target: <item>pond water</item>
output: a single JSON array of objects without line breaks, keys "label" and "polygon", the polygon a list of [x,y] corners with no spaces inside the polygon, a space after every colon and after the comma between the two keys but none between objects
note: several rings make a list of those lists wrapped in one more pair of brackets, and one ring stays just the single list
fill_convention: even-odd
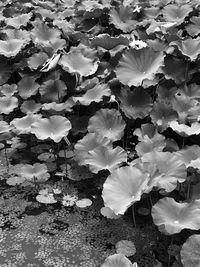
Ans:
[{"label": "pond water", "polygon": [[[155,244],[156,236],[155,229],[150,226],[146,226],[134,228],[133,224],[129,217],[125,216],[118,219],[107,219],[100,214],[100,210],[103,206],[103,202],[98,193],[92,198],[93,203],[90,207],[80,208],[75,206],[69,207],[62,206],[61,204],[43,204],[35,201],[36,189],[30,186],[23,187],[16,186],[12,187],[7,185],[1,180],[0,215],[0,266],[3,267],[38,267],[42,266],[73,267],[96,267],[101,266],[107,256],[116,253],[115,244],[121,240],[130,240],[134,242],[137,249],[134,259],[141,263],[139,266],[150,266],[155,260],[152,252]],[[82,180],[79,184],[83,196],[84,190],[87,189],[87,193],[93,190],[91,180],[90,178],[81,188]],[[71,187],[76,187],[72,183]]]}]

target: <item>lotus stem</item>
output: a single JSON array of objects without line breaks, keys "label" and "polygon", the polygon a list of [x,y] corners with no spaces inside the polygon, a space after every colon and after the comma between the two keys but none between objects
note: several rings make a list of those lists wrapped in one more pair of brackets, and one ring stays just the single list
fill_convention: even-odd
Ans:
[{"label": "lotus stem", "polygon": [[135,229],[137,227],[136,223],[135,214],[134,207],[134,203],[132,206],[132,212],[133,222]]},{"label": "lotus stem", "polygon": [[[166,266],[170,267],[170,265],[171,255],[169,253],[168,261],[168,265]],[[174,245],[173,244],[174,236],[172,234],[170,246]]]},{"label": "lotus stem", "polygon": [[9,163],[7,155],[7,150],[5,145],[4,149],[6,161],[7,169],[8,174],[9,172]]},{"label": "lotus stem", "polygon": [[191,181],[190,179],[188,183],[187,194],[187,200],[191,199],[190,198],[190,191],[191,185]]},{"label": "lotus stem", "polygon": [[150,193],[149,196],[150,207],[154,206],[153,205],[152,199]]}]

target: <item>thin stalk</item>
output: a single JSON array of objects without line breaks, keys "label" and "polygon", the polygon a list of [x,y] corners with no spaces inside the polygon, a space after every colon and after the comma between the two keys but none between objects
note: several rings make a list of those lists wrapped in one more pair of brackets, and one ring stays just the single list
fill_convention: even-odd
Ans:
[{"label": "thin stalk", "polygon": [[132,214],[133,222],[135,229],[137,227],[136,222],[135,214],[134,207],[134,203],[132,206]]},{"label": "thin stalk", "polygon": [[149,199],[150,205],[152,208],[153,204],[152,199],[150,194],[149,195]]},{"label": "thin stalk", "polygon": [[[171,255],[169,253],[168,261],[168,265],[166,266],[170,267],[170,265]],[[174,236],[172,234],[170,246],[174,245],[173,244]]]},{"label": "thin stalk", "polygon": [[7,150],[5,145],[4,149],[6,161],[7,169],[8,174],[9,172],[9,163],[7,155]]},{"label": "thin stalk", "polygon": [[191,181],[190,179],[188,183],[187,194],[187,200],[191,199],[190,198],[190,191],[191,185]]}]

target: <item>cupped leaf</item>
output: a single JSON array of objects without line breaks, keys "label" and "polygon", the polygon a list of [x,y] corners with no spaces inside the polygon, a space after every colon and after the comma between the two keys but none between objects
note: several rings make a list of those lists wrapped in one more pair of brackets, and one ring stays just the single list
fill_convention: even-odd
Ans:
[{"label": "cupped leaf", "polygon": [[195,39],[193,38],[189,38],[185,40],[181,41],[174,41],[170,43],[170,45],[174,45],[178,47],[182,54],[190,58],[191,61],[195,61],[200,53],[200,37]]},{"label": "cupped leaf", "polygon": [[5,40],[0,40],[0,55],[2,55],[9,58],[11,57],[15,57],[27,44],[30,41],[19,39],[9,39]]},{"label": "cupped leaf", "polygon": [[109,140],[113,142],[120,139],[123,135],[124,134],[125,124],[119,111],[114,109],[99,109],[101,110],[97,111],[95,115],[90,118],[88,125],[88,131],[91,132],[98,133],[100,136],[108,138]]},{"label": "cupped leaf", "polygon": [[29,114],[21,118],[16,118],[11,121],[10,124],[14,126],[16,130],[15,131],[19,134],[27,134],[31,132],[31,125],[36,122],[36,121],[42,117],[42,115],[40,114]]},{"label": "cupped leaf", "polygon": [[182,149],[174,153],[179,159],[180,160],[185,164],[187,168],[190,166],[191,166],[191,162],[196,160],[200,158],[200,147],[197,145],[192,145],[190,146],[186,146]]},{"label": "cupped leaf", "polygon": [[98,103],[102,101],[103,100],[103,96],[110,96],[111,94],[111,92],[109,88],[106,84],[99,84],[94,87],[94,88],[87,90],[87,92],[81,96],[77,97],[73,97],[73,101],[78,102],[83,105],[86,106],[90,105],[92,102],[96,102]]},{"label": "cupped leaf", "polygon": [[176,111],[174,110],[173,109],[171,103],[167,101],[167,102],[160,100],[158,100],[154,102],[153,108],[150,115],[153,123],[161,127],[162,131],[165,130],[170,122],[175,120],[178,119],[178,115]]},{"label": "cupped leaf", "polygon": [[12,85],[6,84],[5,84],[1,86],[0,89],[1,94],[3,94],[5,96],[10,96],[14,95],[17,91],[17,85],[15,84],[10,84]]},{"label": "cupped leaf", "polygon": [[184,229],[189,229],[196,230],[200,229],[200,202],[197,200],[193,202],[189,203],[179,203],[177,202],[172,198],[165,197],[157,202],[152,208],[152,215],[155,225],[157,225],[160,231],[166,234],[172,235],[180,232]]},{"label": "cupped leaf", "polygon": [[177,22],[175,23],[179,24],[183,23],[186,16],[192,11],[192,7],[191,6],[187,4],[179,5],[174,4],[170,4],[170,5],[165,6],[162,11],[164,19],[168,22]]},{"label": "cupped leaf", "polygon": [[117,77],[123,84],[131,86],[137,86],[142,85],[143,80],[147,79],[152,80],[154,79],[156,73],[160,73],[162,72],[160,68],[160,67],[164,65],[164,56],[163,52],[156,52],[152,49],[148,47],[138,50],[131,48],[124,53],[122,57],[119,61],[119,63],[116,69],[116,75]]},{"label": "cupped leaf", "polygon": [[36,78],[31,76],[26,76],[24,77],[19,81],[18,86],[19,95],[24,99],[26,99],[33,95],[37,94],[39,88],[39,84],[35,82]]},{"label": "cupped leaf", "polygon": [[137,21],[133,20],[133,11],[130,7],[126,6],[120,6],[119,8],[115,9],[113,8],[110,12],[110,23],[114,24],[114,26],[118,29],[122,30],[124,32],[129,32],[133,30],[136,26],[137,25]]},{"label": "cupped leaf", "polygon": [[113,149],[109,147],[100,146],[96,148],[88,152],[88,153],[86,157],[83,161],[84,164],[88,164],[90,169],[93,173],[97,173],[101,170],[107,169],[108,170],[111,172],[115,170],[119,165],[120,163],[128,161],[127,160],[127,154],[124,149],[123,149],[120,147],[119,146]]},{"label": "cupped leaf", "polygon": [[140,200],[142,194],[146,188],[149,178],[148,174],[142,171],[136,167],[130,166],[125,166],[127,167],[122,167],[115,170],[106,180],[103,186],[102,196],[104,201],[105,206],[113,210],[116,215],[120,214],[124,214],[127,209],[134,203]]},{"label": "cupped leaf", "polygon": [[100,136],[96,133],[87,133],[84,137],[75,144],[75,151],[76,157],[79,163],[83,165],[84,163],[85,158],[88,154],[91,151],[100,146],[107,146],[111,148],[111,143],[109,139],[105,137]]},{"label": "cupped leaf", "polygon": [[63,137],[67,136],[70,129],[71,129],[71,125],[70,121],[66,118],[62,116],[59,116],[55,115],[48,118],[42,118],[37,120],[36,122],[31,125],[31,133],[35,134],[38,139],[43,140],[49,138],[53,140],[57,143],[60,142]]},{"label": "cupped leaf", "polygon": [[35,70],[39,67],[43,65],[48,59],[48,55],[47,54],[43,52],[39,52],[39,53],[34,54],[30,57],[27,60],[28,65],[31,70]]},{"label": "cupped leaf", "polygon": [[18,99],[16,97],[12,96],[13,97],[6,96],[4,97],[0,97],[0,114],[8,114],[14,110],[14,109],[18,107]]},{"label": "cupped leaf", "polygon": [[148,193],[153,187],[157,187],[161,189],[165,189],[168,192],[170,192],[176,188],[177,184],[177,182],[181,182],[180,183],[185,181],[187,176],[187,170],[185,164],[180,160],[178,158],[175,154],[168,152],[160,152],[155,151],[144,154],[141,159],[144,164],[144,168],[148,173],[149,171],[150,178],[148,184]]},{"label": "cupped leaf", "polygon": [[184,124],[180,124],[176,121],[172,121],[169,123],[169,127],[171,128],[182,136],[187,137],[185,136],[196,135],[200,134],[200,124],[199,122],[195,122],[190,125],[192,126],[188,126]]},{"label": "cupped leaf", "polygon": [[121,35],[116,37],[113,37],[108,34],[101,34],[96,37],[92,38],[91,43],[91,44],[93,47],[97,47],[97,49],[103,51],[101,52],[106,52],[106,51],[110,52],[111,55],[115,55],[116,53],[120,51],[124,48],[128,46],[129,42],[128,38],[125,37]]},{"label": "cupped leaf", "polygon": [[35,113],[36,113],[40,110],[41,106],[41,104],[39,103],[37,103],[33,100],[27,100],[23,102],[20,108],[21,111],[26,114]]},{"label": "cupped leaf", "polygon": [[162,67],[166,79],[172,79],[178,84],[179,84],[185,81],[186,77],[185,76],[187,72],[188,78],[189,79],[191,75],[190,72],[187,71],[187,63],[185,59],[167,55],[164,60],[165,64],[163,68]]},{"label": "cupped leaf", "polygon": [[120,106],[122,110],[128,118],[134,118],[132,119],[140,118],[142,119],[143,118],[149,114],[149,113],[152,109],[152,100],[149,94],[142,88],[136,88],[132,91],[131,92],[129,88],[124,88],[119,96],[120,102],[121,100]]},{"label": "cupped leaf", "polygon": [[32,15],[31,11],[30,13],[24,14],[19,15],[14,17],[8,18],[6,20],[7,25],[11,26],[17,29],[18,29],[22,26],[26,26],[32,16]]},{"label": "cupped leaf", "polygon": [[50,79],[46,81],[40,86],[39,91],[42,97],[42,100],[45,102],[60,102],[66,94],[67,88],[67,87],[63,81],[58,79],[52,80],[54,79]]},{"label": "cupped leaf", "polygon": [[190,24],[185,27],[187,32],[188,32],[189,35],[193,37],[199,35],[200,33],[200,17],[194,16],[190,18],[190,22],[192,22],[192,24]]},{"label": "cupped leaf", "polygon": [[82,76],[88,76],[94,74],[97,70],[99,61],[98,63],[98,61],[94,55],[92,57],[90,54],[95,52],[93,51],[92,53],[91,49],[88,48],[88,57],[87,54],[87,49],[85,48],[79,48],[79,47],[75,49],[71,49],[69,53],[63,55],[60,60],[59,63],[65,71],[66,71],[73,74],[76,73],[80,74]]},{"label": "cupped leaf", "polygon": [[43,47],[49,46],[58,39],[59,39],[61,33],[58,29],[54,28],[51,28],[47,26],[48,25],[38,19],[33,23],[34,25],[34,27],[32,31],[31,32],[31,36],[34,43],[38,45],[45,46]]}]

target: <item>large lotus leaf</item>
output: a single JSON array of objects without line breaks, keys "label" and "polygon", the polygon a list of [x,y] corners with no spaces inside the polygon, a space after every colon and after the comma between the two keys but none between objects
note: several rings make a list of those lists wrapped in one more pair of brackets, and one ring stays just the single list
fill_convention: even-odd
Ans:
[{"label": "large lotus leaf", "polygon": [[196,135],[200,134],[200,124],[199,122],[195,122],[190,125],[192,126],[188,126],[184,124],[180,124],[176,121],[172,121],[169,123],[169,127],[171,128],[182,136],[186,137],[192,135]]},{"label": "large lotus leaf", "polygon": [[27,180],[34,181],[36,177],[37,178],[36,181],[47,181],[50,176],[48,172],[48,170],[46,164],[44,164],[36,163],[32,165],[28,164],[22,165],[22,166],[19,172],[20,172],[21,176],[27,179]]},{"label": "large lotus leaf", "polygon": [[116,28],[121,30],[124,32],[129,32],[133,30],[136,26],[137,25],[137,21],[133,20],[133,11],[130,7],[126,6],[121,6],[121,7],[117,9],[113,9],[111,10],[109,16],[110,14],[110,23],[114,24]]},{"label": "large lotus leaf", "polygon": [[0,114],[8,114],[13,111],[17,106],[18,108],[18,99],[16,97],[12,96],[13,97],[7,96],[3,97],[0,97]]},{"label": "large lotus leaf", "polygon": [[200,266],[200,236],[199,234],[195,234],[191,236],[190,236],[183,245],[181,250],[180,253],[181,257],[181,261],[184,267],[188,267],[188,266],[192,267],[196,267]]},{"label": "large lotus leaf", "polygon": [[10,39],[6,40],[0,40],[0,55],[2,55],[9,58],[9,57],[13,57],[17,55],[27,44],[29,41],[30,40],[13,39]]},{"label": "large lotus leaf", "polygon": [[73,49],[75,50],[72,50],[68,53],[63,55],[60,60],[59,63],[63,68],[65,70],[70,73],[75,74],[73,73],[78,73],[82,76],[88,76],[94,74],[97,70],[98,66],[98,62],[96,58],[95,57],[91,58],[89,54],[88,57],[85,55],[83,55],[87,53],[82,53],[82,51],[78,49]]},{"label": "large lotus leaf", "polygon": [[193,37],[198,35],[200,32],[200,17],[198,17],[194,16],[190,18],[190,22],[191,20],[192,24],[190,24],[185,27],[187,32],[188,32],[189,35]]},{"label": "large lotus leaf", "polygon": [[137,128],[133,133],[133,134],[138,136],[138,140],[141,141],[143,141],[143,139],[146,135],[147,136],[151,139],[156,135],[154,134],[157,134],[156,128],[153,124],[147,123],[146,124],[142,124],[141,127],[142,128]]},{"label": "large lotus leaf", "polygon": [[197,145],[193,145],[191,146],[187,146],[183,148],[185,149],[182,149],[174,153],[179,159],[180,160],[185,164],[187,168],[190,166],[191,161],[195,161],[196,159],[200,158],[200,147]]},{"label": "large lotus leaf", "polygon": [[162,67],[166,79],[172,79],[178,84],[179,84],[185,81],[186,78],[185,75],[187,71],[188,78],[189,79],[191,75],[187,70],[187,64],[186,60],[175,57],[174,57],[167,55],[164,60],[165,64],[163,68]]},{"label": "large lotus leaf", "polygon": [[178,47],[182,54],[190,58],[191,61],[195,61],[200,53],[200,37],[195,39],[189,38],[183,41],[174,41],[170,43],[170,45],[174,45]]},{"label": "large lotus leaf", "polygon": [[155,225],[157,225],[160,231],[166,234],[170,234],[170,235],[181,232],[183,229],[187,229],[196,230],[200,229],[200,201],[197,200],[193,202],[189,203],[180,203],[176,202],[173,198],[169,198],[167,197],[158,201],[152,208],[152,215]]},{"label": "large lotus leaf", "polygon": [[22,134],[26,134],[31,132],[31,125],[43,116],[40,114],[29,114],[21,118],[17,118],[13,119],[10,123],[10,125],[14,125],[17,131],[17,133]]},{"label": "large lotus leaf", "polygon": [[23,79],[19,81],[18,86],[19,95],[24,99],[26,99],[33,95],[37,94],[38,90],[40,85],[39,84],[35,82],[36,78],[32,76],[26,76],[22,78]]},{"label": "large lotus leaf", "polygon": [[85,159],[83,162],[85,165],[88,164],[90,169],[93,173],[97,173],[101,170],[107,169],[108,170],[111,172],[112,172],[118,167],[120,163],[128,161],[127,160],[127,154],[125,150],[118,146],[117,147],[113,149],[109,147],[99,146],[93,150],[89,151]]},{"label": "large lotus leaf", "polygon": [[33,100],[27,100],[25,101],[24,101],[20,108],[21,111],[26,114],[35,113],[36,113],[40,110],[41,106],[41,104],[39,103],[37,103]]},{"label": "large lotus leaf", "polygon": [[95,132],[102,136],[102,137],[106,137],[113,142],[120,139],[123,136],[125,127],[125,123],[122,118],[121,114],[118,110],[114,109],[99,109],[101,110],[97,111],[95,115],[90,118],[88,127],[88,131],[91,132]]},{"label": "large lotus leaf", "polygon": [[168,127],[168,123],[177,119],[178,119],[178,115],[176,111],[174,110],[173,109],[171,103],[160,100],[161,101],[155,101],[153,107],[153,108],[150,115],[153,122],[155,124],[161,127],[162,127],[162,131],[166,129]]},{"label": "large lotus leaf", "polygon": [[[179,120],[179,122],[184,123],[186,122],[189,115],[190,113],[190,117],[191,117],[193,113],[195,117],[195,113],[196,109],[198,109],[199,103],[198,101],[187,96],[182,95],[179,93],[174,96],[172,100],[172,106],[175,111],[177,111]],[[197,117],[199,115],[197,114],[196,114]]]},{"label": "large lotus leaf", "polygon": [[134,203],[140,200],[142,194],[146,188],[149,179],[148,174],[135,167],[131,166],[125,166],[127,167],[122,167],[115,170],[106,180],[103,186],[102,196],[104,201],[105,206],[113,210],[115,214],[124,214],[127,209]]},{"label": "large lotus leaf", "polygon": [[4,32],[7,36],[7,39],[12,40],[10,39],[15,39],[26,40],[27,42],[31,40],[30,33],[28,31],[19,29],[8,29],[10,28],[3,30],[3,34]]},{"label": "large lotus leaf", "polygon": [[139,118],[143,118],[149,114],[149,113],[152,109],[152,100],[149,94],[142,88],[135,88],[134,91],[130,91],[130,89],[128,88],[124,88],[119,96],[120,102],[121,100],[120,106],[122,110],[128,118],[132,118],[134,119]]},{"label": "large lotus leaf", "polygon": [[147,79],[149,80],[153,80],[155,76],[156,73],[158,73],[162,72],[160,68],[160,67],[164,65],[164,56],[163,52],[157,52],[152,49],[148,47],[146,47],[138,50],[131,48],[124,53],[122,57],[119,61],[119,63],[116,69],[116,75],[119,80],[124,84],[131,86],[133,85],[136,86],[142,85],[143,80]]},{"label": "large lotus leaf", "polygon": [[177,182],[184,182],[187,176],[187,170],[185,164],[180,160],[179,160],[177,156],[172,153],[168,152],[161,152],[153,151],[143,155],[141,159],[144,164],[144,168],[148,171],[150,175],[150,179],[148,183],[148,190],[146,191],[150,191],[153,187],[157,187],[161,189],[164,189],[168,192],[170,192],[176,188],[177,184]]},{"label": "large lotus leaf", "polygon": [[70,112],[73,110],[71,109],[74,104],[73,100],[72,102],[71,99],[68,99],[68,100],[62,103],[51,102],[49,103],[44,103],[42,106],[42,110],[48,110],[59,111],[57,112],[65,110],[66,113],[66,111]]},{"label": "large lotus leaf", "polygon": [[137,265],[131,263],[131,261],[122,254],[115,254],[113,255],[112,255],[106,258],[105,262],[100,266],[102,267],[137,267]]},{"label": "large lotus leaf", "polygon": [[48,138],[49,138],[53,140],[57,143],[60,142],[63,137],[67,136],[70,129],[71,129],[71,125],[70,121],[66,118],[62,116],[58,116],[56,115],[48,118],[43,118],[39,119],[34,123],[31,126],[31,133],[35,134],[39,140],[44,140]]},{"label": "large lotus leaf", "polygon": [[103,100],[103,96],[110,96],[111,94],[110,88],[105,84],[99,84],[94,87],[94,88],[87,90],[87,92],[83,95],[79,97],[73,97],[73,99],[76,103],[77,101],[79,102],[83,105],[86,106],[90,105],[92,102],[96,102],[98,103],[102,101]]},{"label": "large lotus leaf", "polygon": [[46,81],[40,86],[39,91],[42,97],[42,101],[47,102],[60,102],[66,94],[67,88],[66,84],[61,80],[57,79],[50,79]]},{"label": "large lotus leaf", "polygon": [[150,139],[146,134],[143,139],[143,140],[136,145],[135,149],[139,157],[147,153],[154,151],[158,151],[162,152],[165,146],[166,146],[165,137],[157,133],[154,137]]},{"label": "large lotus leaf", "polygon": [[200,99],[200,85],[199,85],[195,83],[192,83],[188,85],[183,85],[185,86],[180,89],[179,88],[179,92],[178,90],[179,94],[181,94],[192,99]]},{"label": "large lotus leaf", "polygon": [[0,87],[0,94],[3,94],[5,96],[10,96],[14,95],[17,91],[17,86],[18,85],[14,84],[9,85],[11,84],[5,84],[1,86]]},{"label": "large lotus leaf", "polygon": [[164,7],[162,12],[163,14],[164,19],[168,22],[176,22],[177,24],[181,24],[184,20],[187,15],[192,11],[192,7],[190,5],[184,4],[179,5],[173,4],[171,4]]},{"label": "large lotus leaf", "polygon": [[31,30],[31,35],[33,42],[39,45],[44,46],[50,46],[52,42],[54,42],[58,39],[60,39],[60,35],[61,33],[58,29],[54,28],[51,28],[47,26],[48,25],[38,19],[33,23],[34,25],[34,27],[32,31]]},{"label": "large lotus leaf", "polygon": [[103,52],[108,51],[113,55],[115,54],[127,46],[128,46],[129,42],[128,38],[125,37],[121,35],[116,37],[113,37],[108,34],[101,34],[96,37],[94,37],[91,41],[91,45],[98,48],[99,49],[103,51]]},{"label": "large lotus leaf", "polygon": [[89,151],[91,151],[100,146],[107,146],[111,148],[110,140],[108,138],[100,136],[96,133],[88,133],[80,140],[75,144],[75,151],[77,158],[77,159],[79,162],[79,164],[83,165],[84,163],[85,158],[88,154]]},{"label": "large lotus leaf", "polygon": [[8,25],[14,27],[14,28],[18,29],[22,26],[26,26],[30,19],[32,15],[32,13],[28,13],[26,14],[22,14],[15,17],[9,18],[6,19],[7,26]]}]

